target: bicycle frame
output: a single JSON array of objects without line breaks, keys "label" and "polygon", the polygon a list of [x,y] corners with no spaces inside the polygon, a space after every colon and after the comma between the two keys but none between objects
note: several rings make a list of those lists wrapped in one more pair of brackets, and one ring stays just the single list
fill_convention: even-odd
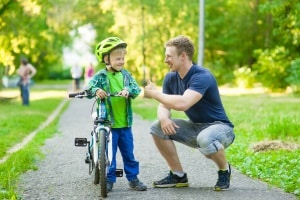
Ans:
[{"label": "bicycle frame", "polygon": [[[107,117],[105,105],[105,99],[96,99],[92,108],[92,116],[94,124],[93,129],[91,133],[91,138],[89,142],[86,138],[75,138],[75,146],[87,146],[88,150],[85,162],[89,164],[89,172],[90,176],[94,170],[94,184],[100,184],[100,191],[103,198],[107,197],[106,180],[106,175],[109,167],[110,167],[112,159],[112,144],[111,123]],[[68,94],[70,98],[81,98],[89,96],[86,91],[81,92]],[[116,174],[117,177],[123,177],[123,169],[117,169]],[[96,101],[97,103],[96,113],[94,112],[94,108]]]}]

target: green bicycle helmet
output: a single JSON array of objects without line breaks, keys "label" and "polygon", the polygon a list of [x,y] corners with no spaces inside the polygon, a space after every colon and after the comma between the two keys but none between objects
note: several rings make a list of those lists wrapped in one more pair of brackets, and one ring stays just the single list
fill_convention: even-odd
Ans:
[{"label": "green bicycle helmet", "polygon": [[104,63],[104,56],[109,54],[113,49],[117,47],[121,47],[125,48],[127,47],[127,43],[126,43],[119,38],[117,37],[110,37],[105,39],[96,45],[95,52],[96,55],[98,60],[99,61]]}]

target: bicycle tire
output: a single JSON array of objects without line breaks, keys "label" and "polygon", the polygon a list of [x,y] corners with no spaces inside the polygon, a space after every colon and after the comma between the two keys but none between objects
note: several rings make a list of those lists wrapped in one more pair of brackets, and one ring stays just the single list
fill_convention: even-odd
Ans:
[{"label": "bicycle tire", "polygon": [[[89,164],[88,162],[89,166],[89,175],[91,175],[95,167],[95,165],[93,159],[91,159],[90,160]],[[91,153],[91,158],[92,158],[92,154],[94,153]]]},{"label": "bicycle tire", "polygon": [[89,149],[88,148],[90,162],[89,163],[89,175],[91,175],[92,174],[95,167],[94,159],[93,150],[94,149],[90,149],[91,147],[90,146],[88,147]]},{"label": "bicycle tire", "polygon": [[94,173],[94,184],[99,184],[100,177],[100,173],[99,169],[100,167],[99,166],[99,162],[97,162],[95,166]]},{"label": "bicycle tire", "polygon": [[99,132],[99,163],[99,170],[100,188],[101,195],[103,198],[107,197],[106,179],[107,178],[106,171],[106,134],[106,130],[102,129]]}]

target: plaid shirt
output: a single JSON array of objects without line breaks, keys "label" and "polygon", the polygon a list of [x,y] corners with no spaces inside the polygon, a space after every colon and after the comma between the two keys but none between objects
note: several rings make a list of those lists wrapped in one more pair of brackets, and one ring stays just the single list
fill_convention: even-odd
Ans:
[{"label": "plaid shirt", "polygon": [[[123,69],[122,68],[121,72],[123,76],[123,81],[124,89],[128,90],[131,97],[126,99],[126,103],[127,121],[128,127],[132,126],[133,118],[133,114],[131,104],[131,98],[133,99],[139,95],[141,91],[141,90],[134,78],[131,75],[127,70]],[[108,93],[110,93],[110,87],[109,80],[107,75],[107,71],[106,69],[102,69],[95,74],[89,82],[88,86],[88,90],[91,94],[90,98],[94,97],[95,96],[98,89],[102,89]],[[107,98],[106,105],[108,115],[109,117],[113,124],[114,122],[114,117],[112,113],[112,108],[111,99]]]}]

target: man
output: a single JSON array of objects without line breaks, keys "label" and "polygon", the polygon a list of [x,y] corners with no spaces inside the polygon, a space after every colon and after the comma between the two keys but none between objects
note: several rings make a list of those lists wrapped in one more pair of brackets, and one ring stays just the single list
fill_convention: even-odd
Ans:
[{"label": "man", "polygon": [[[169,166],[170,172],[167,177],[153,183],[154,187],[164,188],[169,187],[188,187],[188,181],[187,175],[184,171],[181,164],[173,141],[179,142],[194,148],[198,148],[202,154],[213,161],[219,169],[217,182],[213,189],[217,191],[229,189],[231,172],[230,165],[226,159],[225,150],[234,140],[233,125],[228,118],[222,104],[216,80],[212,74],[206,69],[193,64],[192,59],[194,52],[194,47],[192,42],[185,36],[178,36],[167,42],[165,46],[165,63],[167,63],[171,71],[165,77],[163,85],[163,92],[158,91],[153,83],[149,81],[144,91],[145,98],[152,98],[160,102],[157,113],[158,119],[151,125],[150,129],[155,143],[157,147]],[[171,109],[179,111],[184,111],[189,120],[171,118]]]},{"label": "man", "polygon": [[27,106],[29,106],[30,102],[30,85],[32,77],[35,76],[35,75],[37,72],[36,68],[31,64],[28,62],[27,58],[21,58],[21,64],[18,70],[17,71],[18,76],[19,74],[20,79],[18,83],[19,89],[20,87],[20,92],[22,100],[22,105]]}]

